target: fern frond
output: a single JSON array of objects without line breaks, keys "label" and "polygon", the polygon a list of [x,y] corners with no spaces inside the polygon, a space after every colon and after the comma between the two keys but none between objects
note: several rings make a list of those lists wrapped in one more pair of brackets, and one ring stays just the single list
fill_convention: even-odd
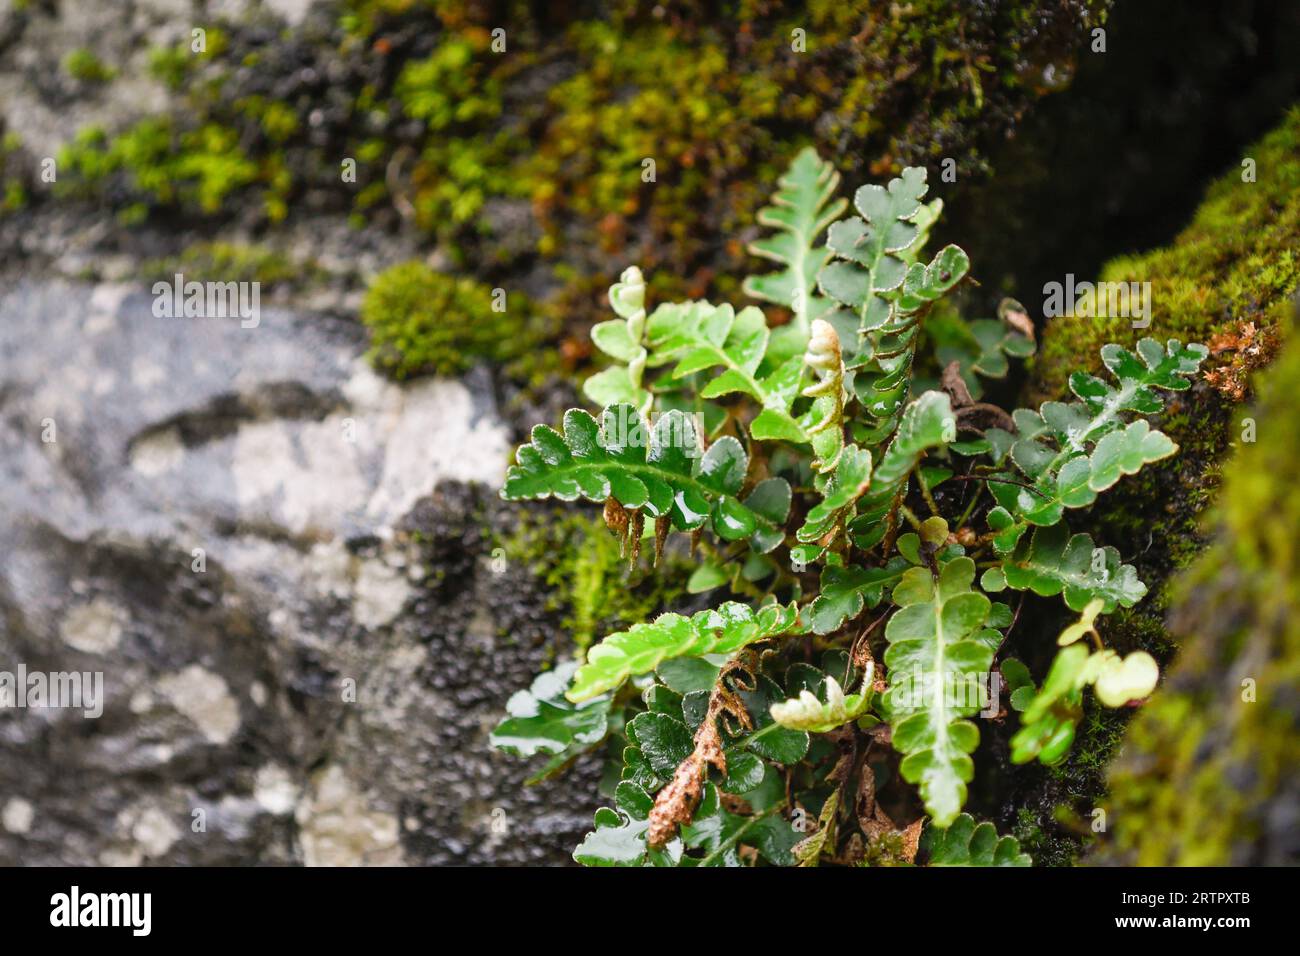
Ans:
[{"label": "fern frond", "polygon": [[[1132,607],[1146,595],[1147,588],[1138,578],[1134,566],[1120,562],[1119,552],[1114,547],[1096,547],[1091,536],[1082,533],[1072,535],[1064,521],[1054,525],[1035,529],[1032,535],[1022,536],[1011,551],[1003,556],[1003,566],[986,571],[981,583],[986,591],[997,592],[1008,586],[1016,590],[1030,590],[1041,596],[1063,595],[1067,607],[1080,612],[1093,600],[1101,600],[1105,613],[1111,613],[1117,606]],[[988,516],[992,526],[1011,521],[1011,517],[1004,512]]]},{"label": "fern frond", "polygon": [[629,630],[612,634],[589,650],[586,663],[578,670],[566,695],[570,701],[577,703],[613,689],[629,677],[651,671],[667,658],[732,652],[755,642],[794,631],[798,621],[798,607],[769,604],[755,611],[743,604],[728,602],[715,609],[702,611],[688,617],[669,612],[652,622],[633,625]]},{"label": "fern frond", "polygon": [[619,281],[609,288],[609,302],[622,321],[610,320],[596,324],[591,331],[592,342],[602,351],[622,364],[613,366],[588,378],[583,387],[584,394],[599,406],[627,403],[635,406],[643,416],[649,414],[653,399],[651,393],[641,385],[648,354],[643,343],[646,321],[645,303],[646,287],[641,271],[633,265],[623,272]]},{"label": "fern frond", "polygon": [[553,497],[566,502],[582,498],[599,503],[612,499],[622,506],[668,522],[677,530],[694,530],[708,523],[723,540],[740,540],[776,528],[771,520],[736,499],[748,471],[748,457],[738,441],[726,435],[700,454],[701,440],[691,417],[675,409],[661,414],[653,429],[647,429],[635,407],[625,404],[606,407],[599,423],[584,410],[571,409],[565,413],[562,434],[547,426],[535,426],[530,443],[517,449],[516,464],[508,469],[501,495],[507,500]]},{"label": "fern frond", "polygon": [[961,813],[948,828],[929,826],[921,838],[920,850],[928,856],[928,866],[1003,867],[1027,867],[1033,865],[1029,855],[1021,852],[1018,840],[1010,835],[999,838],[993,823],[983,822],[977,826],[971,814]]},{"label": "fern frond", "polygon": [[748,277],[741,288],[749,296],[789,308],[794,312],[794,320],[777,333],[781,340],[779,351],[787,358],[801,352],[810,334],[812,320],[825,316],[835,303],[816,294],[818,275],[831,256],[830,250],[817,243],[828,226],[839,217],[847,206],[847,200],[833,198],[839,184],[839,175],[828,162],[822,161],[811,146],[800,151],[780,180],[771,205],[760,209],[757,218],[758,223],[778,231],[749,244],[748,251],[752,254],[783,265],[785,269],[765,275]]},{"label": "fern frond", "polygon": [[944,564],[936,581],[928,567],[910,568],[894,589],[892,599],[899,607],[886,626],[885,635],[890,644],[884,657],[890,683],[884,699],[893,731],[893,744],[904,756],[899,770],[905,780],[918,785],[927,810],[937,826],[948,827],[960,812],[974,769],[971,755],[980,740],[977,727],[966,718],[980,710],[976,689],[991,665],[994,649],[976,637],[984,629],[991,610],[990,600],[972,589],[976,564],[968,557],[956,557]]}]

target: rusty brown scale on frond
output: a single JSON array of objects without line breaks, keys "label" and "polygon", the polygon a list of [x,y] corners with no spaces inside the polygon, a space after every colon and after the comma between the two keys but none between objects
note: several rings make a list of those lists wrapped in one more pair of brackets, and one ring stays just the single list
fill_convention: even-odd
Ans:
[{"label": "rusty brown scale on frond", "polygon": [[664,551],[664,547],[670,530],[670,518],[666,514],[655,519],[655,523],[654,527],[655,535],[654,566],[657,566],[661,559]]},{"label": "rusty brown scale on frond", "polygon": [[615,498],[610,497],[605,500],[603,516],[606,524],[609,529],[619,536],[624,549],[626,545],[626,535],[628,523],[628,514],[626,510]]},{"label": "rusty brown scale on frond", "polygon": [[650,847],[661,847],[675,835],[679,826],[690,821],[701,796],[710,766],[725,776],[727,767],[722,737],[718,727],[718,719],[727,719],[729,733],[752,729],[752,721],[738,694],[727,686],[728,680],[734,677],[745,687],[741,674],[749,676],[744,664],[734,660],[722,669],[711,693],[705,717],[695,734],[693,751],[677,768],[671,780],[657,795],[648,819],[647,842]]},{"label": "rusty brown scale on frond", "polygon": [[634,567],[639,559],[644,525],[644,513],[637,508],[630,512],[628,527],[628,535],[630,539],[630,554],[629,565]]}]

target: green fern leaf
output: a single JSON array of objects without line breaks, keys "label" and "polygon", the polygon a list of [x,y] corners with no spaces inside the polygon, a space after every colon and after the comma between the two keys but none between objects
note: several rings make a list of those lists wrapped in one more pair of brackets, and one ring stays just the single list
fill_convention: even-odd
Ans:
[{"label": "green fern leaf", "polygon": [[663,614],[652,622],[633,625],[631,629],[610,635],[589,650],[586,663],[579,668],[566,695],[571,702],[578,703],[618,687],[628,677],[652,671],[668,658],[733,652],[752,643],[792,631],[797,626],[798,612],[797,606],[765,605],[756,612],[745,605],[729,601],[716,609],[702,611],[688,617],[673,613]]},{"label": "green fern leaf", "polygon": [[683,847],[680,839],[675,838],[662,849],[648,849],[646,841],[650,812],[655,801],[640,785],[624,779],[615,787],[615,808],[603,807],[595,813],[595,828],[573,852],[575,861],[586,866],[604,867],[653,865],[658,866],[676,866],[682,858]]},{"label": "green fern leaf", "polygon": [[600,503],[611,497],[627,508],[641,509],[654,518],[668,517],[676,530],[692,530],[710,522],[714,531],[724,540],[742,540],[761,530],[778,531],[772,521],[736,500],[748,470],[748,458],[738,440],[724,435],[701,456],[700,440],[691,417],[675,409],[662,414],[649,434],[634,406],[617,404],[603,411],[600,426],[588,412],[573,408],[565,413],[563,434],[543,425],[534,427],[531,443],[518,448],[515,465],[508,469],[501,495],[507,500],[554,497],[565,502],[583,498]]},{"label": "green fern leaf", "polygon": [[819,540],[843,521],[845,514],[866,491],[872,481],[872,460],[870,452],[850,444],[841,451],[836,469],[830,474],[823,491],[823,499],[808,512],[804,524],[796,531],[796,537],[800,542],[809,543]]},{"label": "green fern leaf", "polygon": [[1136,473],[1143,465],[1175,454],[1177,445],[1141,420],[1125,425],[1120,416],[1123,411],[1151,415],[1163,409],[1163,400],[1155,389],[1180,390],[1189,387],[1188,376],[1194,375],[1208,351],[1204,346],[1169,340],[1164,347],[1149,338],[1138,343],[1136,355],[1114,344],[1102,347],[1103,361],[1120,382],[1116,387],[1094,376],[1076,372],[1071,378],[1071,387],[1080,400],[1072,403],[1046,402],[1035,412],[1021,408],[1014,413],[1018,433],[1009,457],[1026,476],[1033,480],[1039,495],[1017,493],[1011,502],[999,502],[1035,524],[1053,524],[1063,507],[1081,507],[1091,503],[1096,493],[1113,485],[1122,475]]},{"label": "green fern leaf", "polygon": [[1104,649],[1090,652],[1087,642],[1076,639],[1083,633],[1090,632],[1096,637],[1093,621],[1099,609],[1095,602],[1086,608],[1080,621],[1065,628],[1057,642],[1064,645],[1055,658],[1042,687],[1035,691],[1026,671],[1015,692],[1022,715],[1022,726],[1011,739],[1011,761],[1018,764],[1036,759],[1048,766],[1056,765],[1065,759],[1074,740],[1077,726],[1083,716],[1082,691],[1093,684],[1098,700],[1105,706],[1116,708],[1149,696],[1154,690],[1159,677],[1159,669],[1154,659],[1144,651],[1136,651],[1122,658],[1114,650]]},{"label": "green fern leaf", "polygon": [[1119,552],[1114,547],[1096,547],[1091,536],[1082,533],[1071,535],[1067,525],[1062,522],[1055,525],[1036,529],[1031,536],[1022,536],[1010,553],[1004,555],[1002,567],[986,574],[981,583],[987,591],[1001,590],[1001,584],[1017,590],[1030,590],[1041,596],[1063,595],[1067,607],[1080,612],[1094,599],[1102,600],[1105,614],[1113,612],[1117,606],[1132,607],[1146,595],[1147,588],[1138,578],[1134,566],[1120,562]]},{"label": "green fern leaf", "polygon": [[943,447],[957,438],[957,426],[950,400],[944,392],[932,391],[923,394],[906,407],[892,440],[875,468],[870,488],[858,504],[858,517],[854,519],[849,528],[854,544],[865,550],[871,548],[885,537],[898,504],[906,494],[909,479],[927,451]]},{"label": "green fern leaf", "polygon": [[797,155],[785,175],[781,177],[771,205],[759,210],[757,223],[777,230],[774,234],[749,243],[749,253],[786,266],[781,271],[747,278],[742,288],[746,295],[792,309],[795,319],[775,333],[774,351],[787,358],[802,352],[809,335],[812,320],[821,317],[834,306],[833,302],[816,294],[817,277],[831,256],[830,250],[817,244],[827,227],[839,217],[847,206],[847,200],[833,198],[839,184],[839,175],[829,163],[822,161],[812,147],[807,147]]},{"label": "green fern leaf", "polygon": [[1012,836],[999,837],[992,823],[982,822],[977,826],[971,814],[962,813],[946,829],[931,825],[922,836],[920,848],[927,858],[929,866],[1002,867],[1027,867],[1033,865],[1029,855],[1021,852],[1018,841]]},{"label": "green fern leaf", "polygon": [[885,567],[871,568],[828,565],[822,570],[819,594],[811,604],[809,620],[814,634],[829,634],[839,630],[846,622],[855,618],[865,609],[877,607],[882,600],[886,589],[896,583],[910,565],[902,559],[894,558]]},{"label": "green fern leaf", "polygon": [[584,394],[599,406],[605,406],[625,403],[633,405],[643,414],[649,414],[653,399],[651,393],[642,387],[642,378],[648,356],[643,344],[646,322],[644,305],[646,288],[643,275],[634,265],[624,271],[619,281],[609,288],[610,305],[621,319],[598,323],[591,331],[592,342],[602,351],[621,363],[589,377],[583,385]]},{"label": "green fern leaf", "polygon": [[[965,384],[972,397],[977,400],[983,395],[982,379],[1004,379],[1010,368],[1009,358],[1027,358],[1035,349],[1035,341],[1017,327],[1004,320],[989,319],[965,321],[952,310],[944,310],[927,318],[926,331],[935,343],[935,355],[940,369],[955,361]],[[1000,316],[1015,312],[1025,316],[1025,308],[1013,300],[1004,299],[998,309]]]},{"label": "green fern leaf", "polygon": [[759,375],[771,336],[761,310],[751,306],[736,313],[729,304],[716,306],[702,300],[685,303],[660,305],[648,319],[646,334],[652,367],[676,362],[670,374],[674,380],[709,369],[722,369],[699,391],[700,398],[711,399],[738,392],[752,397],[762,408],[758,429],[752,431],[754,437],[762,440],[779,439],[801,442],[810,441],[802,426],[788,413],[803,380],[802,356],[789,357],[769,373]]},{"label": "green fern leaf", "polygon": [[828,246],[842,261],[829,262],[822,270],[819,279],[821,290],[853,311],[858,331],[867,331],[881,327],[889,321],[891,311],[889,293],[899,289],[907,278],[910,259],[905,254],[922,236],[916,220],[923,207],[922,201],[928,189],[925,168],[908,167],[885,187],[869,184],[858,189],[854,196],[854,205],[859,214],[832,225],[828,232]]},{"label": "green fern leaf", "polygon": [[538,754],[572,756],[588,749],[604,739],[608,731],[610,704],[609,699],[593,698],[576,707],[563,696],[578,665],[573,662],[566,662],[553,670],[539,675],[528,690],[522,690],[510,697],[506,708],[509,716],[494,729],[489,740],[492,746],[518,756],[531,756]]},{"label": "green fern leaf", "polygon": [[918,567],[907,570],[891,596],[899,608],[886,625],[885,635],[889,643],[884,659],[891,682],[884,701],[893,730],[893,745],[905,755],[899,770],[905,781],[918,784],[927,810],[937,826],[948,827],[960,812],[974,769],[970,755],[978,744],[979,730],[967,719],[981,708],[975,689],[992,664],[993,648],[977,637],[984,629],[992,607],[987,597],[971,589],[976,567],[969,557],[956,557],[944,565],[936,582],[928,568]]}]

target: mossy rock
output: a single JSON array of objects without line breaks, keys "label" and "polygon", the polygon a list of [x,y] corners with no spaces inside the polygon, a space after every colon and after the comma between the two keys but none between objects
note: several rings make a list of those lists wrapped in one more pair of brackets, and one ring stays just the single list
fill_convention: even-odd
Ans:
[{"label": "mossy rock", "polygon": [[[1189,630],[1170,631],[1165,620],[1173,602],[1170,581],[1195,562],[1208,545],[1204,516],[1216,500],[1228,501],[1233,492],[1220,490],[1222,465],[1241,433],[1233,424],[1233,407],[1246,394],[1252,370],[1267,364],[1275,354],[1300,276],[1295,252],[1300,226],[1300,110],[1292,110],[1278,128],[1245,152],[1255,160],[1255,182],[1243,180],[1244,167],[1234,167],[1212,186],[1190,225],[1169,246],[1108,262],[1099,278],[1112,282],[1151,282],[1153,310],[1149,328],[1134,328],[1130,317],[1107,314],[1056,318],[1049,323],[1027,392],[1033,402],[1064,396],[1069,372],[1082,368],[1098,369],[1100,345],[1113,341],[1131,347],[1144,336],[1210,343],[1214,355],[1203,378],[1191,390],[1171,396],[1157,424],[1180,445],[1179,454],[1120,483],[1087,515],[1071,520],[1071,527],[1118,547],[1149,587],[1148,597],[1134,608],[1107,618],[1102,630],[1108,644],[1123,652],[1145,648],[1166,665],[1191,637]],[[1083,722],[1070,758],[1046,777],[1026,800],[1042,808],[1035,821],[1046,832],[1060,832],[1050,813],[1061,799],[1079,814],[1089,812],[1103,801],[1108,766],[1123,738],[1124,717],[1119,715]],[[1238,572],[1222,561],[1217,572],[1230,582]],[[1214,723],[1222,715],[1204,714],[1201,719]],[[1180,800],[1175,786],[1167,799]],[[1078,847],[1078,836],[1064,837]]]},{"label": "mossy rock", "polygon": [[1300,109],[1290,110],[1280,126],[1245,151],[1241,162],[1212,185],[1192,221],[1170,245],[1149,252],[1115,258],[1102,269],[1101,282],[1151,282],[1151,327],[1134,330],[1131,317],[1110,314],[1104,303],[1091,315],[1059,318],[1050,324],[1034,369],[1033,397],[1046,400],[1064,393],[1069,374],[1085,362],[1099,369],[1099,349],[1107,342],[1131,343],[1144,336],[1206,342],[1249,321],[1264,329],[1278,326],[1288,307],[1287,298],[1300,282]]},{"label": "mossy rock", "polygon": [[574,651],[582,651],[614,632],[651,619],[665,610],[681,610],[691,566],[672,546],[653,570],[644,552],[635,568],[621,551],[619,539],[596,514],[548,505],[512,509],[518,524],[501,538],[502,556],[507,562],[523,564],[547,589],[549,609],[561,615],[559,623],[572,642]]},{"label": "mossy rock", "polygon": [[1131,723],[1122,754],[1111,772],[1110,833],[1098,858],[1141,865],[1294,865],[1300,862],[1300,634],[1300,494],[1300,451],[1294,438],[1300,431],[1300,408],[1293,393],[1300,376],[1300,348],[1292,341],[1276,364],[1261,378],[1256,405],[1245,413],[1257,430],[1254,442],[1243,442],[1227,469],[1216,509],[1218,535],[1213,545],[1178,583],[1171,625],[1182,646],[1164,685]]},{"label": "mossy rock", "polygon": [[[849,183],[884,177],[906,165],[956,163],[963,183],[988,169],[983,150],[1009,133],[1029,104],[1070,75],[1072,57],[1109,10],[1109,0],[1020,0],[978,5],[952,0],[861,6],[825,3],[773,4],[736,0],[708,6],[611,0],[568,10],[513,3],[352,0],[318,12],[290,34],[274,34],[260,18],[209,24],[206,53],[159,49],[151,58],[151,72],[179,96],[172,108],[120,130],[87,129],[60,157],[60,197],[89,199],[122,210],[127,226],[148,217],[187,221],[231,218],[262,228],[304,211],[349,214],[359,229],[411,223],[438,241],[447,262],[512,286],[539,281],[532,267],[539,257],[555,271],[546,288],[594,276],[599,289],[632,260],[639,261],[664,296],[732,296],[750,262],[743,235],[789,158],[809,140],[836,157]],[[576,325],[595,318],[603,306],[597,296],[564,316]]]}]

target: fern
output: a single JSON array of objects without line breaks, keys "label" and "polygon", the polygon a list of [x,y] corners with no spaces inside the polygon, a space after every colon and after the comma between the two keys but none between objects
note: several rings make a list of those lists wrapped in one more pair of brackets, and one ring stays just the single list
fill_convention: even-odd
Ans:
[{"label": "fern", "polygon": [[976,568],[971,558],[957,557],[945,564],[937,581],[926,567],[907,570],[892,594],[899,611],[890,618],[885,633],[889,646],[884,659],[891,674],[909,678],[906,682],[893,682],[885,698],[896,748],[905,755],[899,770],[906,781],[918,784],[926,808],[938,827],[948,826],[960,811],[975,768],[970,756],[979,742],[978,728],[966,719],[981,708],[971,691],[990,667],[994,648],[976,638],[985,627],[992,606],[988,598],[972,589]]},{"label": "fern", "polygon": [[1026,867],[1032,865],[1031,857],[1021,852],[1018,841],[1012,837],[999,837],[992,824],[986,822],[976,825],[971,815],[962,813],[945,829],[933,826],[928,828],[922,839],[921,850],[927,854],[930,866],[1005,867]]},{"label": "fern", "polygon": [[778,331],[778,356],[795,356],[804,348],[814,320],[824,317],[835,303],[816,294],[818,277],[831,255],[830,250],[817,244],[827,227],[839,217],[848,204],[845,200],[833,198],[839,183],[839,176],[830,164],[821,160],[812,148],[805,148],[796,157],[787,173],[781,177],[771,205],[760,210],[757,217],[760,225],[778,229],[775,234],[750,243],[748,249],[754,255],[782,264],[783,270],[763,276],[749,276],[743,284],[744,293],[754,298],[790,308],[794,314],[794,321]]},{"label": "fern", "polygon": [[[742,288],[754,299],[789,310],[792,320],[774,327],[759,306],[702,301],[660,303],[647,315],[642,273],[629,268],[609,294],[618,319],[596,325],[592,339],[613,364],[588,380],[584,391],[603,411],[566,411],[560,430],[538,425],[506,474],[504,498],[594,502],[636,560],[642,538],[653,537],[656,558],[675,529],[705,551],[687,585],[691,594],[729,590],[712,608],[668,612],[614,633],[514,697],[492,741],[511,753],[545,760],[539,778],[610,739],[623,739],[612,806],[602,809],[574,858],[589,865],[683,866],[911,862],[933,865],[1026,865],[1018,843],[963,813],[980,735],[975,716],[1005,715],[990,678],[1004,644],[1025,644],[1032,634],[995,595],[1009,589],[1035,596],[1018,613],[1032,616],[1038,599],[1059,597],[1082,617],[1067,628],[1041,688],[1026,665],[1007,655],[998,666],[1019,724],[1011,741],[1013,761],[1057,763],[1068,753],[1089,687],[1103,706],[1131,706],[1153,691],[1159,672],[1144,651],[1121,657],[1101,641],[1105,615],[1140,602],[1147,590],[1117,549],[1068,530],[1067,511],[1092,507],[1117,481],[1177,452],[1173,442],[1144,419],[1163,408],[1162,392],[1186,388],[1207,353],[1202,346],[1144,340],[1132,352],[1109,344],[1101,352],[1110,379],[1079,373],[1070,379],[1075,400],[1006,412],[978,401],[982,380],[1000,378],[1033,348],[1033,328],[1022,305],[1004,299],[996,320],[964,321],[949,298],[971,269],[966,252],[950,244],[927,260],[922,251],[942,205],[926,199],[925,171],[910,168],[886,185],[859,188],[849,217],[831,167],[807,149],[796,156],[759,224],[772,230],[749,248],[778,269],[747,279]],[[874,796],[878,773],[920,800],[891,800],[905,817],[894,820]],[[983,483],[989,493],[950,494],[956,479]]]},{"label": "fern", "polygon": [[1116,387],[1083,372],[1071,376],[1071,388],[1081,400],[1073,403],[1047,402],[1036,412],[1021,408],[1013,414],[1018,433],[1009,450],[1009,459],[1033,484],[1028,490],[1010,482],[989,485],[998,502],[1019,524],[1050,525],[1060,521],[1065,509],[1085,507],[1124,475],[1135,474],[1145,465],[1173,455],[1178,450],[1171,439],[1139,420],[1124,425],[1120,413],[1154,414],[1164,407],[1157,389],[1183,390],[1209,351],[1202,345],[1185,345],[1171,339],[1164,347],[1149,338],[1138,343],[1138,356],[1112,344],[1102,348],[1103,362],[1120,381]]},{"label": "fern", "polygon": [[[1013,763],[1024,763],[1036,758],[1046,765],[1055,765],[1065,759],[1083,714],[1082,693],[1087,686],[1093,685],[1098,699],[1105,706],[1116,708],[1149,696],[1156,686],[1160,670],[1147,652],[1137,651],[1123,657],[1103,647],[1093,622],[1104,607],[1098,598],[1085,607],[1080,621],[1067,627],[1058,640],[1064,647],[1057,655],[1041,688],[1035,691],[1028,682],[1021,696],[1022,726],[1011,742]],[[1076,643],[1086,634],[1091,634],[1099,649],[1090,652],[1086,644]]]},{"label": "fern", "polygon": [[808,688],[801,691],[800,696],[772,706],[771,713],[774,722],[786,728],[813,733],[826,733],[846,723],[862,720],[869,726],[877,722],[867,712],[872,696],[870,685],[874,670],[869,667],[863,679],[863,689],[860,693],[846,695],[834,677],[828,677],[825,683],[826,702],[822,702]]},{"label": "fern", "polygon": [[653,517],[663,529],[696,530],[707,523],[724,540],[739,540],[773,528],[771,520],[745,505],[735,497],[745,482],[749,459],[739,441],[726,435],[701,455],[701,439],[691,418],[680,411],[666,411],[649,430],[632,405],[617,405],[604,409],[600,424],[587,412],[573,408],[564,414],[563,435],[546,426],[534,427],[531,443],[518,449],[515,465],[508,469],[502,495],[509,500],[554,497],[560,500],[613,501],[624,508]]},{"label": "fern", "polygon": [[645,283],[641,271],[634,266],[625,270],[619,282],[609,288],[609,302],[622,321],[612,320],[594,325],[591,335],[593,342],[601,351],[622,363],[588,379],[584,386],[584,393],[593,401],[602,406],[626,403],[633,405],[643,414],[648,412],[652,402],[650,392],[641,386],[648,354],[643,343],[646,322],[645,301]]},{"label": "fern", "polygon": [[689,617],[670,613],[662,615],[652,623],[635,625],[627,631],[611,635],[589,651],[586,663],[577,670],[567,696],[570,701],[580,702],[615,688],[628,677],[649,672],[669,657],[733,652],[755,642],[788,632],[796,625],[797,610],[769,604],[756,613],[743,604],[727,603],[714,610],[703,611]]}]

